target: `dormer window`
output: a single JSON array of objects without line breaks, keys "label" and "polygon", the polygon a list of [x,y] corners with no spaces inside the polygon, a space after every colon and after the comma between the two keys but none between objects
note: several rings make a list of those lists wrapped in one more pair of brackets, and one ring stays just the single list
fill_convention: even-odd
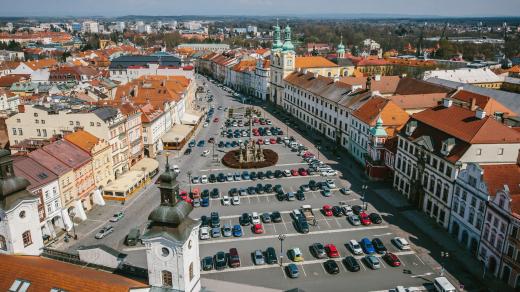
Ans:
[{"label": "dormer window", "polygon": [[454,138],[450,138],[445,140],[442,142],[441,154],[442,154],[445,156],[449,155],[449,154],[455,145],[455,140]]},{"label": "dormer window", "polygon": [[417,127],[417,121],[410,121],[406,126],[406,135],[410,136],[410,134],[411,136]]}]

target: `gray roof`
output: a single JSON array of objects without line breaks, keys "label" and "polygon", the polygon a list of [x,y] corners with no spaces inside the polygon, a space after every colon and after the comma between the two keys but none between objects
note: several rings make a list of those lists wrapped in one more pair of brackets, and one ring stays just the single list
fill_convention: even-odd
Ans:
[{"label": "gray roof", "polygon": [[112,119],[116,117],[118,113],[118,110],[114,108],[108,107],[102,107],[94,110],[92,112],[98,116],[101,120],[106,121]]},{"label": "gray roof", "polygon": [[160,65],[167,66],[174,66],[181,67],[181,61],[178,57],[171,55],[124,55],[126,56],[121,56],[114,59],[111,62],[109,69],[125,69],[131,66],[138,66],[136,65],[143,66],[152,63],[156,63]]},{"label": "gray roof", "polygon": [[517,113],[520,114],[520,94],[513,93],[504,91],[485,88],[479,87],[474,85],[457,82],[435,78],[430,78],[425,81],[435,84],[441,85],[455,89],[461,87],[465,90],[471,92],[491,97],[501,103],[505,106]]},{"label": "gray roof", "polygon": [[79,247],[78,250],[83,250],[100,249],[104,251],[109,254],[113,255],[113,256],[118,258],[123,259],[127,257],[127,254],[123,253],[120,252],[114,249],[103,244],[95,244],[97,245],[83,246]]}]

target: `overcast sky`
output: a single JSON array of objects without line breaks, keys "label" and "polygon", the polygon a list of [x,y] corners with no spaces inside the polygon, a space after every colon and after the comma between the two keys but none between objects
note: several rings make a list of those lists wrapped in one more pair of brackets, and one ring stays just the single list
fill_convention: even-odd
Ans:
[{"label": "overcast sky", "polygon": [[369,1],[357,0],[181,0],[40,0],[1,0],[0,16],[91,16],[95,15],[104,16],[145,15],[285,15],[289,14],[293,15],[341,13],[350,14],[396,14],[419,15],[458,16],[520,16],[520,0],[373,0]]}]

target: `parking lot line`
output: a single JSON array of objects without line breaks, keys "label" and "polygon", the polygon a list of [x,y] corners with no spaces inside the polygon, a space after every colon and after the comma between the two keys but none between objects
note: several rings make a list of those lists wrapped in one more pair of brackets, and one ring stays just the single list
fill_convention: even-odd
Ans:
[{"label": "parking lot line", "polygon": [[419,260],[424,266],[425,264],[416,253],[415,255],[414,253],[415,257],[417,257],[418,261]]},{"label": "parking lot line", "polygon": [[300,265],[305,277],[307,277],[306,271],[305,270],[303,266],[303,263],[300,263]]}]

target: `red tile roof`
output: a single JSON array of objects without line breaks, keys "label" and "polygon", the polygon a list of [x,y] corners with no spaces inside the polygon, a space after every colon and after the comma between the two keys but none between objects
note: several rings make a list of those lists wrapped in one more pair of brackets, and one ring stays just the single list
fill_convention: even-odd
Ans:
[{"label": "red tile roof", "polygon": [[301,57],[296,57],[295,64],[295,68],[323,68],[338,67],[338,65],[321,56],[309,56],[303,57],[299,56]]},{"label": "red tile roof", "polygon": [[475,118],[475,112],[458,106],[452,106],[447,108],[443,106],[438,106],[412,115],[412,118],[470,144],[516,143],[520,143],[520,133],[506,126],[487,116],[482,119]]},{"label": "red tile roof", "polygon": [[388,127],[400,128],[408,121],[409,115],[405,111],[400,108],[392,101],[379,96],[375,96],[362,105],[359,109],[356,110],[351,114],[366,124],[370,126],[375,126],[376,122],[380,116],[383,121],[383,126]]},{"label": "red tile roof", "polygon": [[506,185],[508,186],[511,195],[520,195],[520,165],[516,164],[497,164],[495,165],[480,165],[484,173],[483,178],[488,188],[489,194],[493,196]]},{"label": "red tile roof", "polygon": [[498,112],[499,113],[503,113],[510,116],[516,116],[517,114],[496,100],[491,97],[471,92],[464,90],[460,90],[451,96],[451,98],[466,103],[470,105],[473,98],[475,101],[475,105],[482,109],[489,115],[493,115]]},{"label": "red tile roof", "polygon": [[137,281],[107,272],[91,269],[86,266],[79,266],[41,257],[34,256],[6,255],[0,254],[0,287],[0,291],[7,291],[16,279],[21,279],[29,281],[30,285],[28,291],[51,291],[52,288],[58,288],[65,291],[84,292],[101,291],[122,292],[126,292],[133,288],[145,288],[149,286]]}]

